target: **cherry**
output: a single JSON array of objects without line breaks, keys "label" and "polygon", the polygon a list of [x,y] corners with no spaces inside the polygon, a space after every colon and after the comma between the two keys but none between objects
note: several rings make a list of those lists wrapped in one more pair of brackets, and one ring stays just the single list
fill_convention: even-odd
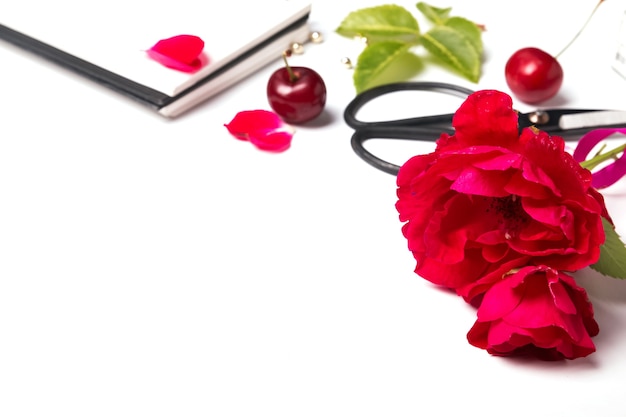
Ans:
[{"label": "cherry", "polygon": [[508,60],[505,66],[505,77],[507,84],[514,95],[520,100],[527,103],[537,103],[551,98],[557,94],[563,82],[564,74],[558,58],[574,41],[583,31],[600,5],[605,0],[599,0],[584,25],[562,51],[553,56],[538,48],[531,47],[523,48],[515,52]]},{"label": "cherry", "polygon": [[564,75],[563,70],[557,59],[539,48],[529,47],[516,51],[508,60],[505,67],[505,76],[507,84],[515,96],[522,101],[528,103],[537,103],[548,99],[554,96],[559,90],[562,84]]},{"label": "cherry", "polygon": [[286,60],[290,54],[287,52],[282,55],[286,66],[277,70],[270,76],[267,85],[267,97],[271,107],[285,122],[295,124],[308,122],[321,114],[325,107],[327,92],[325,84],[321,76],[315,71],[306,67],[291,67]]}]

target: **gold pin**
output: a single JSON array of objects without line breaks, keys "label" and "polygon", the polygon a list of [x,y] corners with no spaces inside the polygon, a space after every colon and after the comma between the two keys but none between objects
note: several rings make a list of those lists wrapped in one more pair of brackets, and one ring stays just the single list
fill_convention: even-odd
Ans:
[{"label": "gold pin", "polygon": [[291,44],[291,48],[290,48],[294,54],[300,55],[304,53],[304,47],[301,43],[297,42],[295,42]]},{"label": "gold pin", "polygon": [[349,57],[344,57],[341,59],[341,63],[345,68],[349,69],[352,69],[353,67],[352,62]]},{"label": "gold pin", "polygon": [[311,42],[318,44],[323,42],[323,37],[321,33],[317,31],[315,31],[310,34],[309,38]]}]

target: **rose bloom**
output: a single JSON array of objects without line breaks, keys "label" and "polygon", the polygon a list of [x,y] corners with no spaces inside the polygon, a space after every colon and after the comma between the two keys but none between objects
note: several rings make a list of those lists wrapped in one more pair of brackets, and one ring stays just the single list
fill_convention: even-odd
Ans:
[{"label": "rose bloom", "polygon": [[512,108],[512,100],[507,94],[492,90],[482,90],[468,97],[453,117],[454,135],[442,134],[433,153],[413,157],[402,166],[397,177],[397,209],[403,225],[402,231],[417,262],[416,273],[431,282],[453,289],[470,302],[513,269],[529,265],[545,265],[557,270],[570,271],[579,270],[598,261],[604,234],[601,217],[609,217],[601,194],[591,186],[591,173],[580,166],[564,148],[564,140],[533,128],[518,131],[518,115]]},{"label": "rose bloom", "polygon": [[587,356],[596,350],[591,338],[600,332],[594,319],[592,306],[587,297],[585,290],[577,285],[572,277],[550,268],[542,266],[530,266],[508,275],[487,290],[477,312],[478,318],[466,337],[470,343],[495,355],[531,354],[547,360],[572,359]]}]

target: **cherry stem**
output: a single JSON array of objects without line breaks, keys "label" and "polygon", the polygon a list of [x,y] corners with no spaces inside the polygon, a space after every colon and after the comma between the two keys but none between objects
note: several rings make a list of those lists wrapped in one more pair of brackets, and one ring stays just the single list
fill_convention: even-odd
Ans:
[{"label": "cherry stem", "polygon": [[580,163],[581,166],[591,171],[592,170],[603,162],[604,162],[610,159],[614,159],[621,153],[626,149],[626,144],[623,144],[605,153],[599,153],[592,158],[584,161]]},{"label": "cherry stem", "polygon": [[290,82],[294,83],[298,80],[298,76],[296,75],[291,67],[288,63],[287,57],[290,55],[288,52],[283,52],[282,56],[285,64],[285,66],[289,76]]},{"label": "cherry stem", "polygon": [[577,33],[563,49],[557,54],[553,57],[556,59],[567,50],[570,46],[579,36],[590,22],[593,16],[599,7],[604,1],[605,0],[599,0],[599,1],[594,8],[589,16],[586,21],[581,28]]}]

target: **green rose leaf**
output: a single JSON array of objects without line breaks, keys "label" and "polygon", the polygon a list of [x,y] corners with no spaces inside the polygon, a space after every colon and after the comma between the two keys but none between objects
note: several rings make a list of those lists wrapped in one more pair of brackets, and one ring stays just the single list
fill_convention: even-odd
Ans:
[{"label": "green rose leaf", "polygon": [[352,12],[344,19],[336,30],[337,33],[346,37],[365,37],[369,44],[387,40],[394,40],[409,43],[416,43],[420,35],[420,30],[418,22],[413,15],[401,6],[389,4],[380,6],[366,8],[358,10]]},{"label": "green rose leaf", "polygon": [[590,267],[602,274],[615,278],[626,279],[626,247],[615,230],[613,225],[606,219],[602,218],[605,235],[605,242],[600,248],[600,258],[598,262]]},{"label": "green rose leaf", "polygon": [[482,43],[478,37],[478,44],[473,34],[458,29],[464,24],[457,21],[458,17],[452,25],[448,25],[448,20],[445,25],[435,26],[422,36],[422,45],[433,55],[456,70],[466,78],[473,82],[478,82],[480,77],[481,69]]},{"label": "green rose leaf", "polygon": [[436,24],[442,24],[448,19],[451,9],[450,7],[446,8],[438,8],[427,4],[423,2],[419,2],[416,6],[419,11],[430,21]]},{"label": "green rose leaf", "polygon": [[385,82],[381,78],[385,72],[391,68],[393,64],[401,60],[408,52],[410,45],[402,42],[394,41],[386,41],[372,44],[367,46],[359,56],[353,77],[354,84],[358,93]]}]

